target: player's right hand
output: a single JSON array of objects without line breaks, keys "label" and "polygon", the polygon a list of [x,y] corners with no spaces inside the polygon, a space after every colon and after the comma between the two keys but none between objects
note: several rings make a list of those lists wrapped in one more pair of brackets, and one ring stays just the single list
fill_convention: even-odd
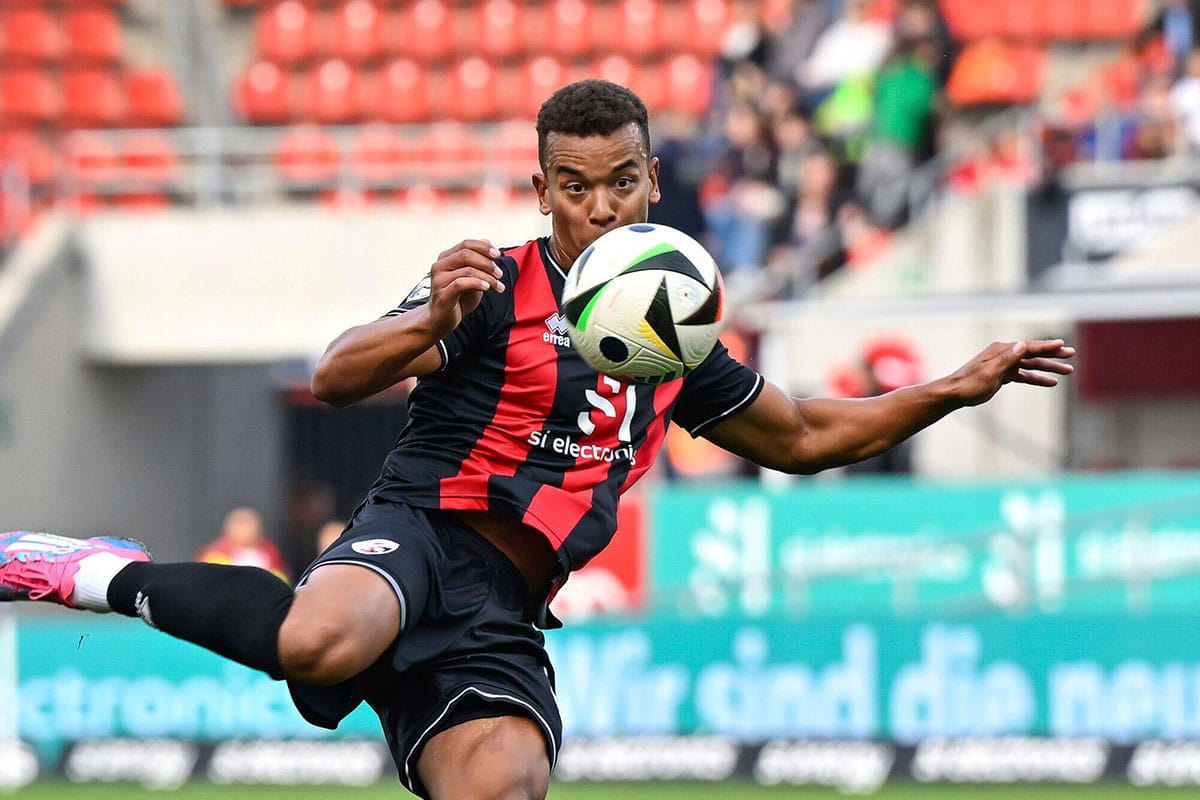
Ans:
[{"label": "player's right hand", "polygon": [[440,337],[456,327],[464,317],[477,307],[486,291],[504,292],[506,288],[502,280],[503,273],[495,261],[502,253],[487,240],[466,240],[442,252],[431,268],[430,298],[428,306],[430,320]]}]

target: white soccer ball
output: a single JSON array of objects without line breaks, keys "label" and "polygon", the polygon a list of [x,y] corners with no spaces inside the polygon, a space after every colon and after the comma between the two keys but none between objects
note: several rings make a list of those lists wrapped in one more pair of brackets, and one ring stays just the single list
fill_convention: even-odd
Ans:
[{"label": "white soccer ball", "polygon": [[678,230],[664,225],[639,222],[606,232],[581,253],[567,275],[561,304],[572,342],[585,361],[596,370],[627,383],[656,384],[678,379],[705,360],[717,341],[722,324],[723,284],[715,261],[700,243]]}]

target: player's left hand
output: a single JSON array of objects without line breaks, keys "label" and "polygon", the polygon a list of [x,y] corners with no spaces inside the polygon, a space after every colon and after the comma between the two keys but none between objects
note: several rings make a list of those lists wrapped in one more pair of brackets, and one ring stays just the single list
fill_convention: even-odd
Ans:
[{"label": "player's left hand", "polygon": [[1074,367],[1066,361],[1075,356],[1075,349],[1060,339],[993,343],[951,375],[956,394],[964,406],[974,406],[986,402],[1006,383],[1020,383],[1045,387],[1055,386],[1058,382],[1057,375],[1069,375]]}]

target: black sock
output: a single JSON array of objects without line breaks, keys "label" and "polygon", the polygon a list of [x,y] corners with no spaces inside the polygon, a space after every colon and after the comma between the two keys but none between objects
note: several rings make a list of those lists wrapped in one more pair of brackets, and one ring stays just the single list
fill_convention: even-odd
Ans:
[{"label": "black sock", "polygon": [[134,562],[121,570],[113,579],[107,591],[108,602],[115,611],[130,616],[139,616],[155,627],[245,665],[265,672],[277,680],[284,677],[278,654],[278,632],[293,600],[292,590],[287,583],[268,571],[260,568],[200,563],[172,563]]}]

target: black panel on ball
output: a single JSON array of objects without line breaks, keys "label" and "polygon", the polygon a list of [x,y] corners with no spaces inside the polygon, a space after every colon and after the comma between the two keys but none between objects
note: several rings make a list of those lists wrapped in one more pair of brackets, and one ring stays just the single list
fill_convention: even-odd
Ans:
[{"label": "black panel on ball", "polygon": [[679,325],[704,325],[716,322],[721,306],[721,295],[718,283],[718,288],[714,288],[709,294],[705,301],[699,308],[686,318],[678,322]]},{"label": "black panel on ball", "polygon": [[571,299],[563,305],[563,312],[569,322],[573,325],[577,325],[579,319],[588,304],[608,283],[602,283],[585,291]]},{"label": "black panel on ball", "polygon": [[637,272],[653,270],[665,270],[679,273],[693,278],[703,285],[708,284],[693,262],[678,250],[670,250],[650,257],[631,266],[622,271],[622,274],[629,274]]},{"label": "black panel on ball", "polygon": [[602,355],[607,359],[615,363],[620,363],[625,361],[629,355],[628,347],[621,339],[611,336],[604,336],[599,343],[599,348]]},{"label": "black panel on ball", "polygon": [[681,350],[677,335],[665,275],[659,285],[654,298],[647,309],[645,316],[646,321],[654,332],[659,336],[675,358],[679,359]]}]

